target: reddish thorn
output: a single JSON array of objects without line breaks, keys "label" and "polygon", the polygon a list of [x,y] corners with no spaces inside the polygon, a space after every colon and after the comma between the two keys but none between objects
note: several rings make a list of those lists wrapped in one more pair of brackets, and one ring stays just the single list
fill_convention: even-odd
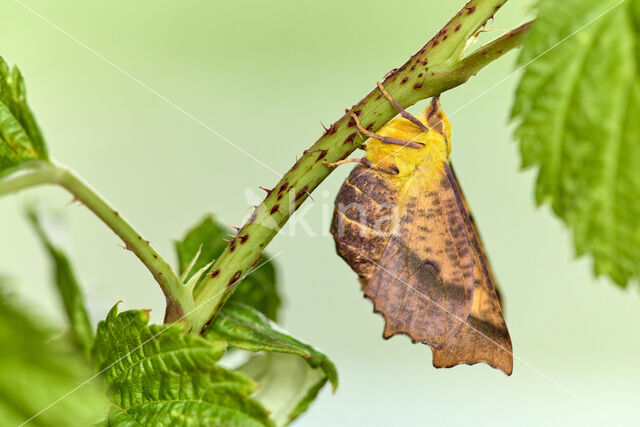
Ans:
[{"label": "reddish thorn", "polygon": [[260,254],[255,260],[252,265],[252,267],[256,265],[260,260],[262,256],[262,254]]},{"label": "reddish thorn", "polygon": [[240,231],[240,228],[235,226],[229,226],[234,229],[238,232]]},{"label": "reddish thorn", "polygon": [[310,191],[306,191],[305,189],[305,192],[310,199],[314,202],[315,202],[315,201],[309,192]]},{"label": "reddish thorn", "polygon": [[328,129],[322,122],[320,122],[322,127],[323,127],[324,131],[324,133],[327,133],[329,131],[329,127]]},{"label": "reddish thorn", "polygon": [[399,69],[395,68],[391,70],[385,74],[384,79],[388,78],[389,77],[393,74]]},{"label": "reddish thorn", "polygon": [[259,187],[262,191],[263,189],[267,194],[268,197],[272,192],[272,190],[265,188],[261,186]]},{"label": "reddish thorn", "polygon": [[225,239],[222,240],[226,242],[228,243],[231,243],[231,240]]}]

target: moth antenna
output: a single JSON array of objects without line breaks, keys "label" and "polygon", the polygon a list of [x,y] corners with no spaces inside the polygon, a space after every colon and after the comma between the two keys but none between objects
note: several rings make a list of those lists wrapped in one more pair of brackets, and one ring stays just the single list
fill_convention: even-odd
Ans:
[{"label": "moth antenna", "polygon": [[410,141],[407,141],[399,139],[386,136],[382,136],[375,133],[369,131],[363,128],[357,116],[353,113],[351,113],[352,118],[355,120],[358,130],[365,135],[370,138],[378,140],[384,143],[389,144],[398,145],[411,148],[420,149],[424,147],[424,144]]},{"label": "moth antenna", "polygon": [[391,96],[384,87],[381,82],[377,82],[377,86],[386,99],[390,102],[403,118],[407,119],[420,128],[423,132],[427,133],[429,130],[421,121],[409,113],[401,106]]}]

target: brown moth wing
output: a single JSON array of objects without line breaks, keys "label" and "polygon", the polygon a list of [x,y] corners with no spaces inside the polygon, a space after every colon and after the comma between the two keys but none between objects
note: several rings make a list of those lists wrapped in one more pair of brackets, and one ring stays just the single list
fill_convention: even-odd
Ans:
[{"label": "brown moth wing", "polygon": [[479,249],[481,257],[485,265],[488,277],[497,296],[500,307],[504,310],[504,304],[502,300],[501,294],[494,276],[492,268],[484,249],[484,245],[473,215],[472,214],[467,200],[461,187],[454,168],[451,163],[450,166],[451,173],[466,212],[467,217],[471,225],[475,239],[470,238],[471,243],[475,245],[475,247]]},{"label": "brown moth wing", "polygon": [[360,277],[363,286],[371,275],[376,264],[380,259],[388,242],[387,235],[393,223],[395,208],[397,201],[397,194],[379,172],[364,166],[357,166],[345,181],[336,198],[331,230],[338,253]]},{"label": "brown moth wing", "polygon": [[[358,167],[352,173],[338,195],[332,228],[338,252],[360,276],[366,296],[372,300],[375,312],[380,312],[385,318],[384,338],[388,338],[395,334],[406,334],[414,341],[440,348],[462,328],[470,313],[474,290],[472,253],[467,236],[463,207],[446,175],[441,176],[441,183],[427,187],[424,180],[418,179],[398,190],[381,172]],[[366,199],[364,213],[353,207]],[[385,213],[388,220],[372,227],[381,217]],[[366,218],[366,223],[359,222],[359,218]]]},{"label": "brown moth wing", "polygon": [[471,311],[466,324],[442,349],[433,348],[433,366],[438,367],[450,367],[460,364],[472,364],[480,362],[484,362],[495,368],[502,370],[505,374],[510,375],[513,369],[513,360],[512,345],[495,290],[493,278],[487,262],[477,230],[470,214],[468,206],[453,172],[449,170],[448,175],[458,194],[465,209],[466,227],[473,255],[474,265],[475,289]]}]

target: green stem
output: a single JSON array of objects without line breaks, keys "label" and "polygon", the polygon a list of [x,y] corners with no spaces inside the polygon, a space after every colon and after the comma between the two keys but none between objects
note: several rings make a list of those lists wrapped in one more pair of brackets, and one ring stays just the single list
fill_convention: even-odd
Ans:
[{"label": "green stem", "polygon": [[184,314],[192,310],[194,306],[193,298],[186,286],[184,286],[170,266],[144,238],[115,210],[94,190],[67,168],[46,162],[39,162],[31,166],[0,180],[0,196],[35,186],[46,184],[57,184],[69,191],[76,199],[82,203],[107,225],[111,230],[123,240],[125,247],[136,255],[148,269],[159,284],[167,300],[166,322],[172,322],[181,319]]},{"label": "green stem", "polygon": [[[353,112],[358,115],[364,126],[375,132],[398,113],[376,88],[355,105],[326,132],[290,169],[256,209],[250,221],[244,225],[213,266],[210,275],[206,277],[195,291],[196,310],[188,316],[193,332],[203,332],[215,317],[233,290],[232,284],[245,275],[260,258],[264,249],[290,217],[301,205],[307,197],[333,170],[322,161],[334,162],[345,158],[364,141],[359,136],[349,114]],[[465,59],[460,57],[468,41],[479,29],[508,0],[472,0],[419,51],[406,63],[387,77],[383,83],[386,89],[397,102],[405,108],[423,99],[434,96],[463,83],[489,63],[520,44],[528,23],[483,48],[489,50],[486,55],[480,50]]]},{"label": "green stem", "polygon": [[509,51],[520,46],[527,35],[534,21],[530,21],[510,31],[499,38],[479,48],[459,62],[459,66],[454,71],[458,78],[462,78],[464,82],[477,73],[483,68]]}]

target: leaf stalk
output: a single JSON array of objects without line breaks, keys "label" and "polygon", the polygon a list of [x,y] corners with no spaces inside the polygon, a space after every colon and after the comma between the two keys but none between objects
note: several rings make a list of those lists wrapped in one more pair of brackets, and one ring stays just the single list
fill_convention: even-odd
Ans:
[{"label": "leaf stalk", "polygon": [[152,246],[149,241],[145,240],[133,227],[94,190],[72,171],[66,167],[48,162],[34,162],[3,178],[0,182],[0,196],[39,185],[50,184],[58,185],[64,188],[89,209],[117,235],[123,240],[126,249],[134,253],[147,268],[160,286],[167,300],[167,309],[165,315],[165,322],[173,322],[182,319],[184,315],[194,308],[194,302],[191,292],[180,280],[171,267]]}]

